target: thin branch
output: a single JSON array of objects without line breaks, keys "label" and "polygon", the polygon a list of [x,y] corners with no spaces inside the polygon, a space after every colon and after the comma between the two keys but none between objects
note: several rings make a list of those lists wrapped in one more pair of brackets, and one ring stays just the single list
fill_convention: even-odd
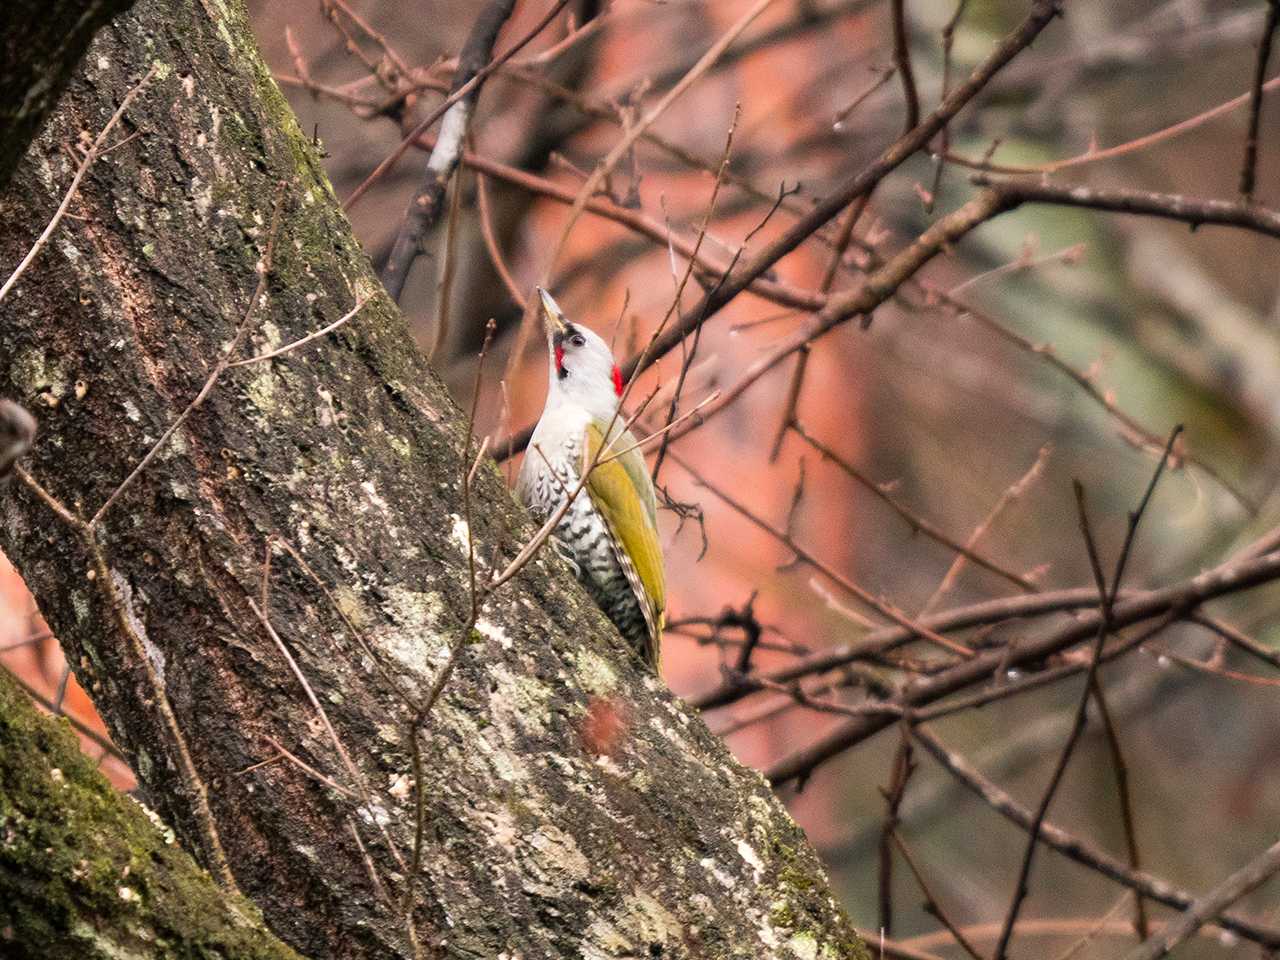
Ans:
[{"label": "thin branch", "polygon": [[521,308],[522,313],[529,309],[521,287],[512,274],[506,262],[494,230],[494,221],[488,189],[488,176],[476,170],[476,194],[479,225],[484,243],[492,265],[514,303]]},{"label": "thin branch", "polygon": [[127,608],[114,572],[91,524],[72,512],[21,467],[13,471],[21,482],[79,537],[90,557],[94,582],[120,634],[128,645],[133,664],[143,675],[150,694],[145,701],[157,710],[162,724],[168,732],[174,754],[173,763],[182,786],[191,793],[192,815],[207,858],[210,871],[225,890],[238,894],[236,881],[226,856],[208,798],[208,788],[199,774],[186,739],[169,699],[165,682],[152,663],[146,644],[135,626],[138,621],[131,608]]},{"label": "thin branch", "polygon": [[245,774],[282,758],[287,760],[306,775],[357,804],[363,802],[360,794],[330,777],[304,761],[281,745],[279,741],[269,735],[263,734],[264,739],[278,752],[276,756],[252,765],[236,773],[240,775]]},{"label": "thin branch", "polygon": [[996,960],[1005,960],[1020,910],[1029,892],[1029,878],[1038,844],[1039,831],[1086,725],[1088,701],[1096,686],[1105,639],[1112,626],[1112,610],[1134,543],[1138,527],[1171,454],[1182,427],[1178,424],[1171,433],[1164,452],[1136,509],[1130,513],[1126,532],[1109,587],[1103,575],[1088,518],[1083,487],[1077,480],[1074,484],[1080,525],[1098,590],[1101,607],[1097,631],[1092,644],[1084,689],[1078,699],[1071,728],[1038,806],[1031,827],[1012,898],[994,956]]},{"label": "thin branch", "polygon": [[[359,790],[358,794],[351,790],[343,790],[349,794],[354,794],[360,798],[371,817],[375,816],[374,802],[363,774],[354,762],[342,743],[323,706],[300,667],[262,609],[252,598],[246,597],[245,601],[286,662],[290,670],[301,686],[308,700],[317,714],[329,738],[353,782]],[[272,741],[278,750],[295,760],[281,745]]]},{"label": "thin branch", "polygon": [[924,910],[938,920],[968,955],[974,960],[985,960],[965,935],[962,928],[953,922],[942,909],[936,896],[931,889],[900,833],[895,827],[890,836],[893,842],[903,857],[925,898]]},{"label": "thin branch", "polygon": [[[1068,858],[1159,903],[1184,911],[1196,901],[1192,894],[1147,872],[1133,870],[1120,860],[1049,821],[1044,821],[1039,832],[1040,842]],[[1033,821],[1033,813],[971,765],[962,755],[951,750],[931,731],[917,725],[912,727],[912,735],[959,783],[975,794],[1012,823],[1026,831]],[[1280,947],[1280,930],[1268,928],[1236,915],[1219,912],[1217,923],[1247,939],[1272,947]]]},{"label": "thin branch", "polygon": [[136,97],[159,69],[159,63],[153,63],[144,76],[126,93],[119,106],[93,141],[78,167],[58,208],[32,247],[0,288],[0,302],[2,302],[14,285],[43,249],[61,222],[78,192],[82,180],[97,159],[105,152],[104,148],[107,137],[120,121]]},{"label": "thin branch", "polygon": [[941,635],[923,624],[913,620],[895,606],[877,597],[842,574],[803,547],[786,531],[756,515],[743,504],[719,486],[712,483],[683,458],[673,452],[670,457],[699,484],[747,520],[770,535],[789,550],[801,561],[812,567],[867,606],[894,622],[909,629],[916,635],[962,657],[969,658],[974,656],[973,651],[964,646]]},{"label": "thin branch", "polygon": [[[965,544],[967,550],[974,551],[996,522],[1012,504],[1018,501],[1043,474],[1052,449],[1051,445],[1045,444],[1038,453],[1036,459],[1022,476],[1005,489],[987,514],[971,533]],[[955,558],[932,595],[921,610],[921,615],[932,611],[955,584],[964,568],[966,555],[962,553]],[[1032,582],[1032,590],[1039,588]]]},{"label": "thin branch", "polygon": [[1126,955],[1124,960],[1159,960],[1197,931],[1206,922],[1280,871],[1280,840],[1229,876],[1210,892],[1187,907],[1179,919]]},{"label": "thin branch", "polygon": [[1252,200],[1256,175],[1263,86],[1276,28],[1280,21],[1280,0],[1269,0],[1267,14],[1260,39],[1250,99],[1250,115],[1245,144],[1243,165],[1240,180],[1240,193],[1247,202]]},{"label": "thin branch", "polygon": [[1223,639],[1252,656],[1280,669],[1280,653],[1263,645],[1230,624],[1195,610],[1189,617],[1190,621],[1198,624],[1213,632]]},{"label": "thin branch", "polygon": [[[672,304],[664,321],[679,310],[682,297],[702,246],[715,211],[718,198],[732,154],[733,139],[740,116],[740,104],[736,104],[708,204],[702,220],[692,254],[689,258],[683,275],[676,287]],[[670,442],[668,432],[676,423],[680,397],[697,353],[700,340],[701,326],[689,348],[685,353],[667,411],[663,442],[659,449],[652,473],[652,480],[656,484]]]},{"label": "thin branch", "polygon": [[874,931],[856,928],[857,935],[867,944],[875,948],[877,960],[943,960],[938,955],[929,953],[890,939]]},{"label": "thin branch", "polygon": [[977,175],[974,180],[1013,204],[1039,203],[1169,219],[1186,223],[1194,229],[1206,224],[1236,227],[1274,238],[1280,238],[1280,213],[1242,201],[1225,201],[1133,190],[1106,190],[1083,187],[1066,187],[1027,180],[992,180],[984,175]]},{"label": "thin branch", "polygon": [[482,602],[478,588],[471,502],[471,447],[486,358],[496,330],[496,321],[490,317],[485,328],[485,335],[478,358],[461,459],[463,507],[463,518],[467,533],[469,609],[467,618],[451,644],[446,662],[437,673],[427,694],[411,718],[407,732],[410,748],[414,787],[415,824],[412,857],[401,903],[401,909],[408,933],[418,953],[417,933],[413,917],[413,908],[417,878],[421,869],[426,823],[424,772],[418,732],[445,689],[469,640],[479,617]]},{"label": "thin branch", "polygon": [[[973,229],[995,216],[1014,207],[989,192],[984,192],[957,210],[936,222],[903,250],[850,291],[832,296],[809,321],[749,365],[736,382],[724,390],[718,400],[703,413],[703,422],[727,408],[753,384],[793,353],[811,344],[831,330],[854,316],[862,316],[865,326],[874,310],[895,294],[902,285],[930,260]],[[672,442],[700,426],[700,421],[672,433]]]},{"label": "thin branch", "polygon": [[1093,926],[1083,932],[1074,943],[1069,946],[1060,954],[1056,956],[1053,960],[1070,960],[1091,944],[1107,927],[1121,910],[1129,899],[1127,892],[1120,895],[1109,909],[1095,922]]},{"label": "thin branch", "polygon": [[959,555],[1029,592],[1036,590],[1036,585],[1025,577],[1007,570],[975,551],[972,544],[966,545],[951,537],[904,505],[884,488],[867,477],[859,470],[814,436],[797,420],[791,424],[793,430],[824,458],[835,464],[840,470],[888,506],[916,532],[921,533]]},{"label": "thin branch", "polygon": [[[1073,658],[1068,662],[1050,668],[1037,670],[1014,680],[1007,679],[980,687],[967,694],[948,699],[941,703],[911,712],[912,720],[919,723],[940,719],[967,710],[1016,697],[1075,675],[1088,668],[1088,661]],[[1171,611],[1143,630],[1104,649],[1100,657],[1102,663],[1109,662],[1135,649],[1141,648],[1148,641],[1158,636],[1181,618],[1180,611]]]},{"label": "thin branch", "polygon": [[248,358],[227,363],[228,368],[237,367],[273,359],[297,349],[325,336],[335,331],[356,317],[368,300],[363,298],[358,298],[353,308],[337,320],[316,331],[275,350]]},{"label": "thin branch", "polygon": [[1275,688],[1280,686],[1280,678],[1262,677],[1226,669],[1183,656],[1169,649],[1157,651],[1151,651],[1154,655],[1197,672],[1222,679],[1249,685]]},{"label": "thin branch", "polygon": [[[1102,616],[1097,612],[1083,615],[1042,635],[1019,643],[1016,647],[991,651],[957,664],[912,685],[901,697],[902,705],[912,707],[929,704],[987,678],[993,673],[1040,661],[1097,632]],[[1280,575],[1280,556],[1271,555],[1255,560],[1225,563],[1172,587],[1136,594],[1119,601],[1113,608],[1113,627],[1117,628],[1143,620],[1172,614],[1177,616],[1207,600],[1275,581]],[[884,728],[887,722],[873,716],[842,724],[772,765],[765,773],[776,785],[808,774],[814,767]],[[718,699],[735,699],[752,687],[752,678],[745,678],[739,688],[714,692]],[[1043,598],[1036,595],[1003,599],[1000,605],[1013,605],[1015,601],[1035,601]],[[846,645],[840,650],[845,655],[853,648],[866,648],[868,637],[859,643]],[[802,667],[794,666],[784,671],[801,677],[809,672]],[[845,657],[827,657],[838,665]],[[1060,603],[1068,598],[1060,594],[1056,599]]]},{"label": "thin branch", "polygon": [[[1127,857],[1129,865],[1135,872],[1141,869],[1133,802],[1129,785],[1128,766],[1125,759],[1117,727],[1100,683],[1095,676],[1091,693],[1099,712],[1112,763],[1116,784]],[[1135,895],[1134,929],[1138,939],[1143,941],[1151,934],[1145,901],[1141,893]]]},{"label": "thin branch", "polygon": [[462,191],[461,174],[454,174],[454,190],[449,198],[448,209],[444,232],[443,253],[441,257],[436,299],[436,315],[427,356],[428,362],[435,363],[448,338],[452,306],[452,291],[457,269],[457,252],[458,230]]},{"label": "thin branch", "polygon": [[[670,233],[663,224],[639,211],[619,206],[604,196],[597,196],[588,200],[585,211],[612,221],[663,247],[669,244],[682,256],[695,260],[700,268],[710,273],[723,274],[728,268],[727,262],[715,258],[704,249],[694,256],[695,241]],[[468,151],[463,156],[463,163],[471,169],[559,203],[572,204],[579,193],[553,181]],[[817,309],[825,304],[826,298],[809,290],[774,278],[760,277],[750,287],[751,292],[779,304],[808,310]],[[424,145],[435,142],[425,135],[421,140]],[[776,196],[769,199],[776,206],[779,202]],[[726,169],[725,182],[730,181]],[[522,443],[516,450],[525,449]]]},{"label": "thin branch", "polygon": [[[555,17],[569,0],[556,0],[552,7],[530,31],[507,51],[497,57],[465,82],[455,88],[451,94],[403,138],[400,143],[343,202],[343,207],[348,210],[377,182],[386,175],[410,146],[454,106],[472,93],[489,75],[497,70],[537,36]],[[459,121],[466,119],[455,114]]]},{"label": "thin branch", "polygon": [[852,241],[855,228],[870,202],[871,193],[868,192],[859,197],[849,209],[841,225],[820,284],[820,289],[824,294],[830,290],[847,251]]},{"label": "thin branch", "polygon": [[[802,658],[794,663],[763,675],[734,678],[707,692],[686,697],[687,702],[703,711],[729,705],[762,688],[757,685],[759,678],[784,683],[804,677],[818,675],[860,660],[874,658],[915,640],[915,631],[894,626],[876,629],[854,642],[839,645]],[[1097,606],[1097,591],[1086,587],[1059,591],[1000,598],[921,617],[921,621],[937,631],[955,630],[1066,611],[1073,611]]]},{"label": "thin branch", "polygon": [[893,927],[892,893],[893,863],[892,847],[897,834],[900,808],[907,784],[916,767],[912,757],[911,741],[907,729],[902,729],[902,736],[891,761],[889,786],[880,789],[885,801],[885,813],[882,821],[878,845],[878,882],[879,928],[887,935],[892,935]]},{"label": "thin branch", "polygon": [[905,10],[905,0],[892,0],[893,48],[893,57],[896,70],[902,84],[905,103],[904,135],[909,134],[918,124],[920,111],[919,98],[910,58],[908,29]]},{"label": "thin branch", "polygon": [[1001,69],[1031,43],[1061,11],[1057,0],[1036,0],[1025,20],[1002,40],[988,58],[930,114],[908,134],[901,137],[868,166],[841,184],[782,234],[731,274],[723,285],[707,294],[702,303],[683,314],[680,319],[655,345],[649,356],[632,358],[623,368],[624,375],[632,378],[644,366],[650,365],[673,348],[698,325],[708,320],[778,261],[795,249],[837,214],[861,196],[870,192],[886,176],[927,144],[930,139],[984,88]]},{"label": "thin branch", "polygon": [[382,273],[381,279],[393,299],[399,301],[411,267],[421,251],[424,237],[438,219],[447,184],[453,176],[463,151],[483,80],[482,72],[489,64],[498,34],[515,7],[515,0],[490,0],[481,9],[461,50],[452,83],[451,95],[458,98],[444,111],[440,136],[429,158],[423,178],[408,206]]},{"label": "thin branch", "polygon": [[[108,755],[127,765],[129,761],[120,750],[111,740],[73,716],[60,711],[54,701],[45,696],[16,672],[0,663],[0,669],[4,670],[24,691],[32,700],[51,713],[63,717],[74,727],[76,731],[99,747]],[[7,647],[0,650],[1,653],[13,647]]]},{"label": "thin branch", "polygon": [[810,347],[807,343],[799,351],[786,392],[782,416],[769,452],[769,463],[775,463],[780,453],[787,434],[797,423],[797,408],[809,359],[812,352]]},{"label": "thin branch", "polygon": [[[1105,149],[1091,149],[1080,155],[1036,165],[995,164],[986,159],[977,160],[952,153],[946,156],[948,161],[967,168],[992,173],[1015,175],[1045,174],[1134,153],[1197,128],[1248,103],[1253,95],[1250,91],[1194,116],[1136,139]],[[1267,81],[1261,88],[1263,92],[1271,92],[1280,87],[1280,75]]]},{"label": "thin branch", "polygon": [[[1157,435],[1119,407],[1112,395],[1098,388],[1089,374],[1076,368],[1059,357],[1051,344],[1033,342],[988,314],[954,297],[948,291],[922,283],[923,307],[939,304],[954,316],[970,318],[1016,348],[1042,361],[1069,379],[1091,400],[1122,427],[1128,441],[1134,446],[1159,451],[1165,438]],[[1259,508],[1256,502],[1225,477],[1213,465],[1186,448],[1185,444],[1179,452],[1179,459],[1196,466],[1226,491],[1251,514],[1257,515]]]},{"label": "thin branch", "polygon": [[[659,119],[675,101],[706,73],[715,62],[741,34],[775,0],[757,0],[754,4],[718,38],[678,82],[642,117],[633,125],[625,129],[623,137],[595,167],[580,189],[544,269],[543,282],[544,287],[570,234],[587,203],[619,161],[628,154],[637,139]],[[631,380],[635,371],[623,370],[624,375]]]},{"label": "thin branch", "polygon": [[[945,99],[950,89],[953,61],[953,48],[956,30],[966,10],[968,0],[958,0],[955,10],[950,20],[943,26],[942,33],[943,65],[942,69],[941,96]],[[932,213],[941,185],[946,163],[946,158],[950,151],[950,124],[945,124],[942,128],[940,138],[940,149],[936,158],[933,182],[928,192],[928,199],[926,203],[926,212]]]}]

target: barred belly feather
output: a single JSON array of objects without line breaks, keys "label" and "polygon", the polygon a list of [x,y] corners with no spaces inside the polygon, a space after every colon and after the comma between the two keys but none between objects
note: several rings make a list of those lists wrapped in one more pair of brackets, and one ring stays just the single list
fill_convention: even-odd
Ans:
[{"label": "barred belly feather", "polygon": [[[635,574],[625,553],[618,548],[603,518],[584,491],[576,497],[555,528],[552,539],[557,550],[573,567],[578,579],[628,642],[644,656],[650,643],[650,630],[634,588]],[[581,454],[577,449],[566,449],[566,457],[553,464],[554,476],[545,463],[528,478],[529,489],[521,492],[536,518],[542,522],[560,510],[569,492],[577,488],[580,477],[572,465],[579,462]]]}]

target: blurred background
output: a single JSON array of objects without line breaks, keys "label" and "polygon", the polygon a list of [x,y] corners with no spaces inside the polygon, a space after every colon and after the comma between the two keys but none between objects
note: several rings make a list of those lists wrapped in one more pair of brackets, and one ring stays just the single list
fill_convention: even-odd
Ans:
[{"label": "blurred background", "polygon": [[[1070,482],[1083,482],[1107,570],[1172,427],[1186,433],[1143,521],[1125,586],[1158,586],[1191,576],[1280,521],[1280,243],[1242,231],[1031,205],[986,224],[926,268],[876,313],[869,331],[845,324],[812,345],[800,373],[791,357],[670,448],[696,475],[667,456],[657,477],[674,507],[661,513],[670,588],[664,675],[675,693],[692,698],[718,685],[751,626],[763,629],[750,663],[764,669],[858,637],[879,617],[750,518],[777,526],[823,566],[913,615],[1021,591],[915,529],[922,520],[1043,590],[1092,584]],[[905,113],[889,0],[777,0],[654,126],[608,180],[605,217],[586,212],[556,255],[570,203],[597,162],[747,8],[744,0],[578,0],[483,88],[453,211],[429,237],[401,301],[418,339],[465,408],[487,319],[499,329],[477,404],[477,435],[502,440],[537,420],[545,393],[546,355],[539,335],[522,335],[519,301],[546,272],[563,308],[632,356],[669,311],[681,275],[708,210],[731,125],[731,160],[701,247],[706,261],[682,296],[687,309],[743,247],[748,257],[902,133]],[[1072,0],[1058,19],[950,125],[950,164],[919,153],[878,186],[830,280],[836,224],[780,263],[770,277],[800,290],[843,289],[975,192],[963,160],[1044,169],[1049,181],[1236,199],[1249,106],[1216,109],[1250,90],[1267,3],[1200,0]],[[1280,817],[1280,673],[1219,648],[1210,632],[1179,625],[1101,673],[1127,764],[1142,866],[1196,893],[1207,889],[1273,840]],[[447,93],[454,58],[482,4],[469,0],[436,0],[428,9],[388,0],[257,0],[249,5],[267,59],[304,127],[322,143],[336,194],[345,199]],[[901,829],[939,904],[988,956],[1007,908],[1025,837],[921,753],[900,807]],[[849,914],[868,931],[883,923],[876,858],[897,733],[891,729],[820,767],[788,804],[823,855]],[[1070,726],[1079,679],[932,723],[939,737],[1026,804],[1035,805]],[[1119,956],[1134,944],[1122,888],[1054,854],[1038,858],[1017,953]],[[123,789],[133,784],[12,568],[0,561],[0,659],[48,703],[83,724],[85,745]],[[946,52],[952,2],[905,3],[912,72],[926,113],[1024,16],[1028,2],[975,0],[962,5]],[[734,385],[807,316],[753,294],[741,295],[702,329],[681,395],[680,411]],[[842,719],[770,691],[705,715],[743,761],[764,769]],[[1111,757],[1097,723],[1090,723],[1050,818],[1124,858]],[[374,263],[384,260],[427,158],[413,149],[349,211]],[[892,938],[940,956],[962,953],[929,913],[910,872],[898,863],[892,876]],[[1213,607],[1267,648],[1280,645],[1280,590],[1268,586]],[[1264,100],[1256,202],[1280,205],[1280,108]],[[646,423],[661,425],[687,353],[677,350],[640,378],[632,397],[659,391]],[[1270,882],[1239,904],[1239,912],[1280,927],[1280,883]],[[496,46],[502,52],[538,22],[546,6],[521,2]],[[1188,957],[1257,949],[1211,935],[1185,948]],[[443,284],[448,219],[454,218],[452,279]],[[698,475],[732,496],[744,514],[699,482]],[[823,694],[859,703],[856,688]]]}]

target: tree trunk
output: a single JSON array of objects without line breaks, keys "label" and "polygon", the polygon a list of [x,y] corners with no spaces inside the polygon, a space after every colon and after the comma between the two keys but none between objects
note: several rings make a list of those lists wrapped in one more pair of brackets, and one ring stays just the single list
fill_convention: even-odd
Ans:
[{"label": "tree trunk", "polygon": [[95,32],[112,17],[131,6],[134,0],[6,0],[0,7],[0,190],[5,187],[29,144],[66,86]]},{"label": "tree trunk", "polygon": [[[239,0],[144,2],[101,35],[80,78],[18,172],[0,218],[0,262],[16,263],[48,220],[72,171],[61,144],[102,126],[126,91],[154,64],[157,73],[131,107],[119,135],[139,134],[96,164],[60,232],[0,309],[0,390],[44,415],[28,470],[53,500],[18,482],[0,505],[0,544],[21,570],[157,808],[216,875],[256,900],[276,934],[311,957],[651,957],[864,956],[805,839],[761,778],[737,765],[702,723],[638,663],[550,550],[487,599],[471,628],[467,535],[474,536],[482,584],[534,532],[490,466],[477,474],[469,531],[462,487],[465,420],[419,356],[344,219],[317,157],[258,56]],[[230,368],[92,527],[87,523],[199,393],[227,349],[240,359],[272,350],[330,324],[366,296],[361,314],[337,331],[275,359]],[[413,739],[410,731],[458,640],[457,667]]]},{"label": "tree trunk", "polygon": [[41,715],[14,680],[0,670],[0,884],[0,953],[12,960],[103,960],[128,956],[225,958],[229,960],[298,960],[297,955],[267,931],[257,910],[244,899],[226,897],[210,878],[139,805],[115,790],[80,750],[66,725]]}]

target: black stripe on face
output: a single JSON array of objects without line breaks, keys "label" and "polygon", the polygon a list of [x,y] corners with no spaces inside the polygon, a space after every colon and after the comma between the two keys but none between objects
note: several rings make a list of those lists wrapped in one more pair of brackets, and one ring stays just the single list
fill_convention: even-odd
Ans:
[{"label": "black stripe on face", "polygon": [[558,379],[563,380],[569,376],[569,370],[563,365],[564,343],[568,340],[580,334],[573,325],[566,321],[563,330],[556,331],[551,338],[556,358],[556,371]]},{"label": "black stripe on face", "polygon": [[566,321],[563,328],[554,333],[552,338],[554,346],[562,346],[566,340],[571,338],[580,332],[570,323]]}]

